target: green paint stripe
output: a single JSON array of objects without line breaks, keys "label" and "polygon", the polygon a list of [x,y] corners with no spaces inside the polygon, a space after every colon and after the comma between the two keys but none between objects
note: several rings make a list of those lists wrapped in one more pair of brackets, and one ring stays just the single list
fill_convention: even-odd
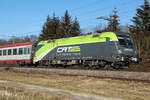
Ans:
[{"label": "green paint stripe", "polygon": [[69,52],[79,52],[80,51],[80,47],[79,46],[75,46],[71,48]]}]

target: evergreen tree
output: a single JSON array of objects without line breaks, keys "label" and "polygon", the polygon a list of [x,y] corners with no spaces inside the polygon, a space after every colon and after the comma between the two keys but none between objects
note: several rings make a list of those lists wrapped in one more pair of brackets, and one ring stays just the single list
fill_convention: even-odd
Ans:
[{"label": "evergreen tree", "polygon": [[53,14],[53,18],[50,18],[48,15],[47,20],[43,27],[41,35],[39,36],[39,40],[43,40],[54,39],[61,38],[62,37],[61,30],[61,26],[59,18],[54,15],[56,14]]},{"label": "evergreen tree", "polygon": [[46,40],[50,39],[51,35],[50,32],[51,34],[52,21],[52,20],[49,16],[48,14],[46,22],[43,27],[42,32],[39,37],[39,40]]},{"label": "evergreen tree", "polygon": [[78,36],[82,33],[81,32],[79,23],[76,16],[72,24],[71,35],[72,36]]},{"label": "evergreen tree", "polygon": [[149,49],[150,47],[149,40],[150,42],[150,5],[148,1],[149,0],[144,0],[144,5],[140,6],[140,8],[137,8],[136,11],[137,13],[136,14],[131,21],[133,22],[133,25],[130,26],[130,30],[133,34],[132,35],[134,40],[136,44],[136,46],[139,51],[140,54],[143,50],[144,52],[144,49]]},{"label": "evergreen tree", "polygon": [[96,18],[98,19],[102,19],[108,21],[108,26],[103,29],[99,30],[98,31],[98,32],[109,31],[114,31],[112,32],[116,31],[120,31],[119,26],[119,22],[118,18],[119,16],[117,14],[116,8],[114,8],[113,13],[113,15],[111,15],[108,17],[103,17],[103,16]]},{"label": "evergreen tree", "polygon": [[144,5],[143,5],[139,8],[136,9],[137,13],[135,17],[133,17],[132,22],[135,24],[130,26],[131,27],[131,31],[137,31],[137,30],[145,33],[145,35],[149,35],[150,29],[150,6],[148,1],[146,0],[144,0]]},{"label": "evergreen tree", "polygon": [[118,18],[119,16],[117,14],[116,8],[114,8],[113,13],[113,15],[109,17],[108,25],[107,30],[115,32],[113,31],[119,31],[119,22]]},{"label": "evergreen tree", "polygon": [[58,17],[55,16],[55,14],[53,14],[52,25],[52,32],[53,36],[52,39],[57,39],[63,37],[61,26],[61,23]]},{"label": "evergreen tree", "polygon": [[71,24],[72,20],[71,22],[71,17],[68,12],[68,10],[66,10],[65,14],[62,18],[62,30],[65,38],[66,37],[70,37],[71,35],[71,29],[72,27],[71,26],[72,22]]}]

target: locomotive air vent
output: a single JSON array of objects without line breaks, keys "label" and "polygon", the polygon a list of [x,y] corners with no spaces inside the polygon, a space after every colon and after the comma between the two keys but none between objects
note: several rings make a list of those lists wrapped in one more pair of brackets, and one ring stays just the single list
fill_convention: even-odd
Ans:
[{"label": "locomotive air vent", "polygon": [[99,37],[99,34],[95,34],[94,33],[93,38],[98,37]]},{"label": "locomotive air vent", "polygon": [[47,41],[48,43],[55,42],[55,39],[52,39]]}]

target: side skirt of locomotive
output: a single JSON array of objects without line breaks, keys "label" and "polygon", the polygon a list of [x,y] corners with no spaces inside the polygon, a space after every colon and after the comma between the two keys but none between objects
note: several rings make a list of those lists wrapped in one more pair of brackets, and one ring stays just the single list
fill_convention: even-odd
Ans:
[{"label": "side skirt of locomotive", "polygon": [[96,69],[107,68],[112,67],[113,69],[117,69],[127,67],[129,67],[129,62],[110,62],[103,60],[42,60],[38,62],[34,65],[37,66],[41,66],[56,67],[65,67],[67,66],[72,67],[73,65],[82,66],[86,68],[92,69]]}]

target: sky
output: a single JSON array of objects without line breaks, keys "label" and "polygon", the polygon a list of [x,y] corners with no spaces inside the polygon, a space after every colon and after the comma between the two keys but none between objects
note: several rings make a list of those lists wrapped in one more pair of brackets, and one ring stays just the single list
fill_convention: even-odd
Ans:
[{"label": "sky", "polygon": [[100,24],[104,27],[107,23],[107,21],[101,20],[97,20],[96,18],[100,16],[103,16],[108,17],[112,12],[114,8],[117,8],[118,13],[121,26],[122,25],[130,25],[132,24],[131,20],[133,16],[134,16],[136,12],[136,8],[143,4],[144,4],[144,0],[0,0],[0,39],[7,39],[13,36],[20,37],[31,35],[38,35],[41,33],[42,27],[45,22],[48,15],[52,16],[53,13],[61,18],[64,14],[64,13],[67,9],[73,20],[75,17],[75,15],[78,19],[80,24],[80,26],[83,31],[83,32],[87,32],[91,31],[94,27]]}]

